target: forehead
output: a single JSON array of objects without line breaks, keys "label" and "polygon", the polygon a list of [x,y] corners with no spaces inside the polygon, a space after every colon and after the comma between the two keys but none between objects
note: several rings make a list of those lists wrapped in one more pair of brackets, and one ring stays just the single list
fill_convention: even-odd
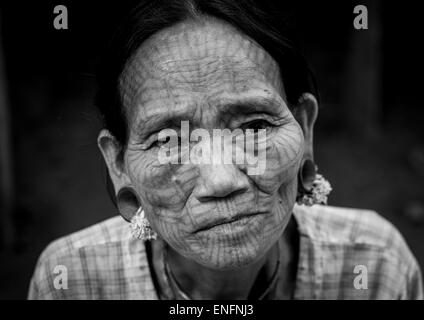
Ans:
[{"label": "forehead", "polygon": [[265,50],[249,38],[231,26],[219,20],[205,19],[200,21],[187,21],[170,28],[162,30],[144,42],[127,64],[120,79],[120,88],[124,106],[136,118],[146,119],[151,115],[176,111],[195,106],[200,107],[205,104],[214,106],[222,105],[223,101],[234,99],[242,99],[244,95],[251,96],[252,91],[267,98],[284,93],[278,65]]}]

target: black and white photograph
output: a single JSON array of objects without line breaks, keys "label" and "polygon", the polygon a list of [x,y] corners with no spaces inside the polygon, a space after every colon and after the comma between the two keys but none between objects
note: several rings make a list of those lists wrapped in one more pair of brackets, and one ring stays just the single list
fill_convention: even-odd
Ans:
[{"label": "black and white photograph", "polygon": [[[423,300],[424,232],[424,142],[422,12],[417,1],[390,2],[379,0],[227,0],[17,1],[5,0],[0,3],[0,300],[178,300],[161,309],[168,318],[236,315],[248,318],[260,315],[257,307],[261,300]],[[231,304],[190,304],[189,300],[238,301]]]}]

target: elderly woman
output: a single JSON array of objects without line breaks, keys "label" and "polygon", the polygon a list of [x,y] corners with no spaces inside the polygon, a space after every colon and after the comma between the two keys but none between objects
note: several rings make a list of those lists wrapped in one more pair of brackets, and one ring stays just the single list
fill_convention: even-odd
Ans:
[{"label": "elderly woman", "polygon": [[[249,1],[217,0],[161,0],[142,3],[134,9],[114,37],[99,74],[98,106],[103,117],[105,127],[98,136],[98,144],[108,168],[114,200],[121,215],[53,242],[41,255],[31,282],[29,299],[409,299],[422,298],[421,275],[416,261],[399,232],[388,222],[373,212],[324,206],[331,185],[316,171],[313,155],[313,129],[318,111],[318,102],[305,61],[259,9]],[[221,139],[223,132],[230,132],[230,140]],[[228,144],[235,148],[228,153]]]}]

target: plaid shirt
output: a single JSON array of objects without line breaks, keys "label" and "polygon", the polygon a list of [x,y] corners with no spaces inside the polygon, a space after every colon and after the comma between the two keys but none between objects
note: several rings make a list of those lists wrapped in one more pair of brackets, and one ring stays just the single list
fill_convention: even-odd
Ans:
[{"label": "plaid shirt", "polygon": [[[294,296],[295,299],[422,299],[423,295],[420,269],[413,255],[399,232],[387,221],[372,211],[321,206],[294,206],[294,216],[297,222],[300,235],[299,257]],[[28,299],[157,299],[158,295],[155,289],[148,264],[144,242],[131,239],[128,224],[118,216],[58,240],[49,245],[39,258],[29,289]],[[67,283],[63,279],[67,275]]]}]

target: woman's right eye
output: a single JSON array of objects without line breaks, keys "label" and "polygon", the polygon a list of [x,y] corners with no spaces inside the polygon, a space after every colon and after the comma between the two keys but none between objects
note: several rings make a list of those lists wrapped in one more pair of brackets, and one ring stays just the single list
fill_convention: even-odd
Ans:
[{"label": "woman's right eye", "polygon": [[[167,136],[163,139],[159,140],[158,139],[154,141],[151,145],[151,147],[159,147],[159,148],[167,144],[169,144],[169,147],[171,148],[176,146],[170,144],[171,142],[171,137],[172,136]],[[178,136],[176,136],[177,139],[176,140],[178,143],[178,146],[180,143],[180,137]],[[174,142],[175,140],[175,139],[176,138],[172,139]]]},{"label": "woman's right eye", "polygon": [[170,137],[169,136],[164,139],[160,140],[155,140],[152,144],[153,146],[157,146],[160,147],[169,142],[170,141]]}]

